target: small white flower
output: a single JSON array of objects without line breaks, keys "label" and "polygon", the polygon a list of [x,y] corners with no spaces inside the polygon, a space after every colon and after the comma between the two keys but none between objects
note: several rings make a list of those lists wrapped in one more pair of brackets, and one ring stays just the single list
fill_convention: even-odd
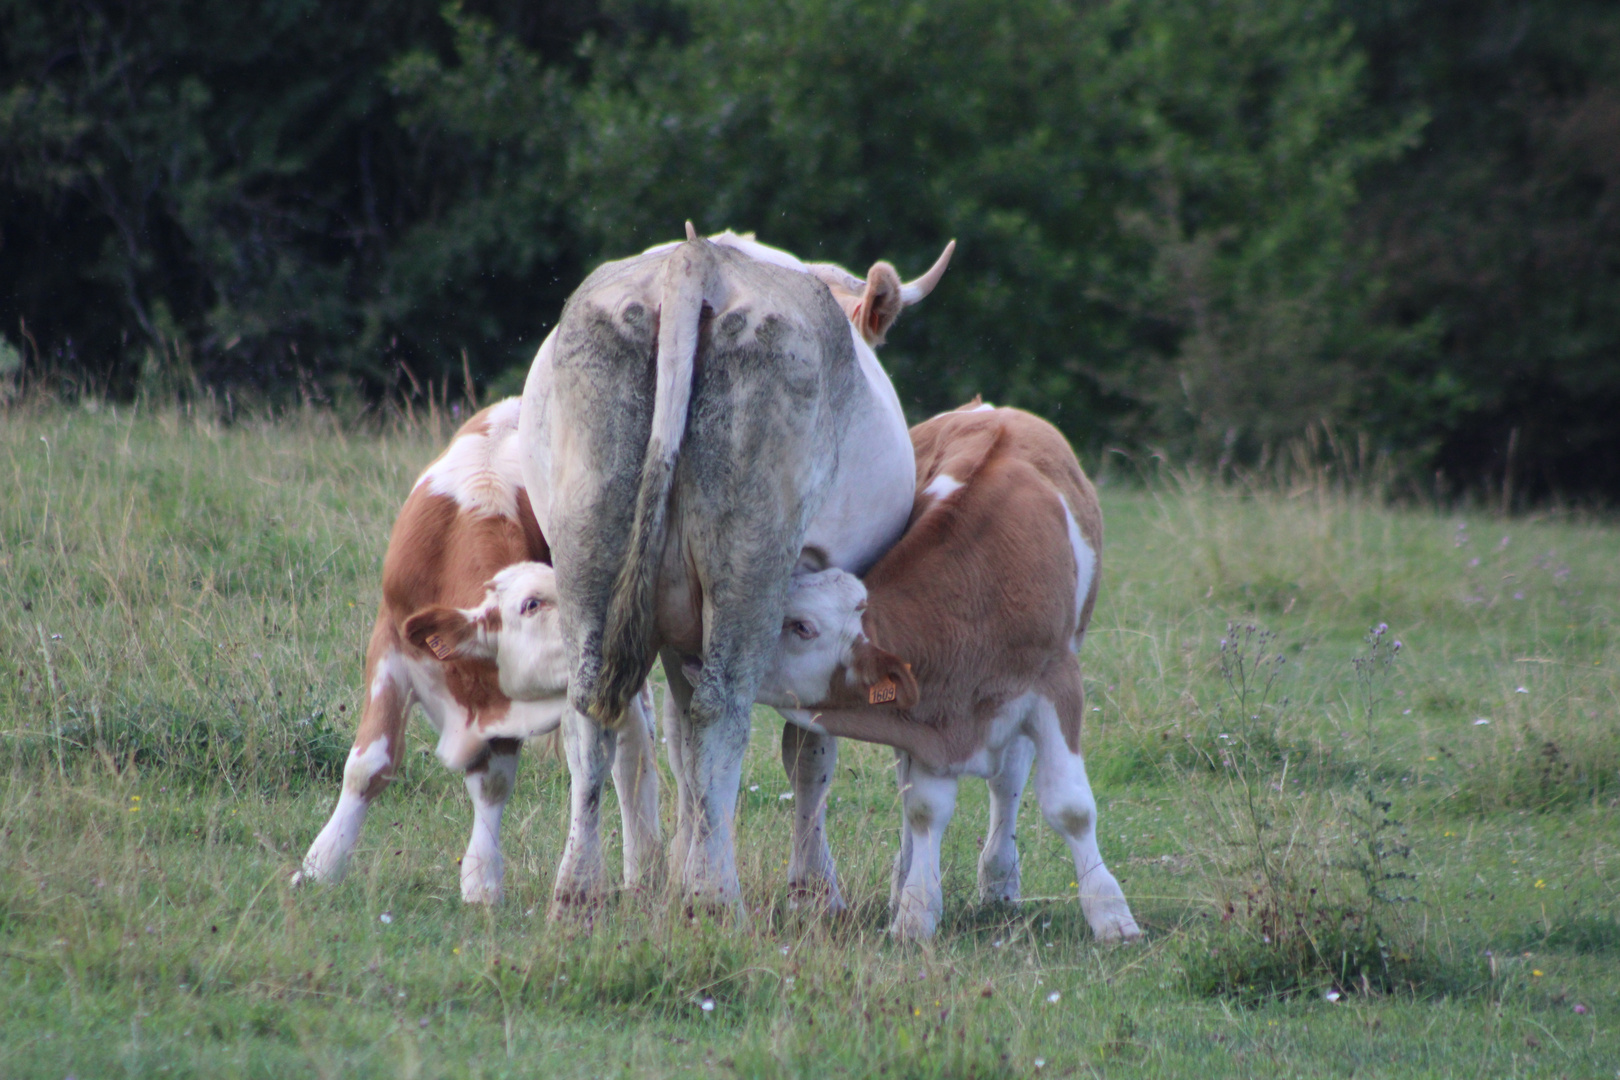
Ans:
[{"label": "small white flower", "polygon": [[1339,1001],[1342,996],[1340,992],[1334,989],[1329,989],[1324,996],[1325,1000],[1331,1003],[1335,1003]]},{"label": "small white flower", "polygon": [[701,1001],[701,1010],[705,1012],[712,1012],[715,1008],[715,1001],[710,997],[705,996]]},{"label": "small white flower", "polygon": [[781,954],[785,956],[789,954],[791,948],[787,945],[782,945],[779,950]]},{"label": "small white flower", "polygon": [[758,792],[760,785],[754,784],[749,786],[748,790],[751,792]]},{"label": "small white flower", "polygon": [[1521,694],[1528,694],[1528,689],[1522,686],[1516,688],[1515,692]]},{"label": "small white flower", "polygon": [[379,915],[379,921],[384,924],[389,924],[393,921],[390,913],[386,912]]},{"label": "small white flower", "polygon": [[1486,718],[1475,718],[1477,719],[1473,722],[1474,726],[1483,726],[1489,724],[1490,720]]},{"label": "small white flower", "polygon": [[789,792],[783,792],[778,797],[780,801],[790,801],[794,798],[793,793]]},{"label": "small white flower", "polygon": [[1046,1000],[1049,1004],[1055,1004],[1059,1002],[1061,998],[1061,993],[1057,991],[1054,991],[1047,995]]},{"label": "small white flower", "polygon": [[1043,1069],[1047,1061],[1043,1058],[1036,1058],[1034,1061],[1034,1065],[1036,1069]]}]

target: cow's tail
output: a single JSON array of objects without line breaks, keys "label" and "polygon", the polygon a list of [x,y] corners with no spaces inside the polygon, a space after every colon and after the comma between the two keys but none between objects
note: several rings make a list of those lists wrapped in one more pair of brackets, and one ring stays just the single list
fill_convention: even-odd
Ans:
[{"label": "cow's tail", "polygon": [[668,505],[674,471],[687,420],[702,311],[715,283],[715,259],[706,241],[694,239],[673,250],[662,269],[654,409],[626,556],[615,580],[606,614],[600,672],[589,708],[594,719],[607,726],[616,726],[649,674],[655,656],[652,644],[657,578],[666,535]]}]

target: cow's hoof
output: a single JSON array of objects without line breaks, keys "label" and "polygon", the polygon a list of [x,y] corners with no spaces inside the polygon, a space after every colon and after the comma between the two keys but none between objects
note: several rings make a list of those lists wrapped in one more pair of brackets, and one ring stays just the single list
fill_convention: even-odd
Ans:
[{"label": "cow's hoof", "polygon": [[919,941],[933,938],[937,930],[938,916],[924,903],[909,904],[903,896],[899,909],[891,926],[891,933],[899,940]]},{"label": "cow's hoof", "polygon": [[979,900],[981,904],[989,905],[1004,904],[1016,904],[1020,902],[1021,896],[1020,882],[1015,879],[1010,882],[1004,881],[981,885],[979,892]]},{"label": "cow's hoof", "polygon": [[1126,913],[1122,916],[1112,916],[1101,920],[1093,926],[1093,933],[1098,943],[1117,944],[1126,944],[1136,942],[1143,938],[1143,933],[1130,914]]},{"label": "cow's hoof", "polygon": [[830,915],[840,915],[848,912],[848,906],[843,899],[835,882],[823,880],[811,882],[789,882],[788,904],[789,910],[818,910]]},{"label": "cow's hoof", "polygon": [[740,899],[730,901],[709,896],[688,896],[684,909],[687,920],[694,924],[707,922],[717,926],[744,930],[749,924],[749,912]]}]

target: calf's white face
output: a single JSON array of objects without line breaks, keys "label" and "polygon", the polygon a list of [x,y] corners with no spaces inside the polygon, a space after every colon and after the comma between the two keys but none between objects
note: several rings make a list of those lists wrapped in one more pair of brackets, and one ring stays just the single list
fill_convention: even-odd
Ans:
[{"label": "calf's white face", "polygon": [[500,692],[515,701],[538,701],[567,695],[568,667],[558,614],[555,575],[551,566],[527,561],[504,568],[488,584],[484,602],[476,608],[429,607],[410,616],[404,624],[403,635],[414,644],[429,651],[442,660],[458,659],[490,662],[498,668]]},{"label": "calf's white face", "polygon": [[761,684],[756,701],[781,708],[842,707],[864,704],[894,704],[906,709],[916,704],[918,687],[907,663],[874,645],[863,632],[862,619],[868,592],[858,577],[837,568],[795,575],[791,582],[776,657]]}]

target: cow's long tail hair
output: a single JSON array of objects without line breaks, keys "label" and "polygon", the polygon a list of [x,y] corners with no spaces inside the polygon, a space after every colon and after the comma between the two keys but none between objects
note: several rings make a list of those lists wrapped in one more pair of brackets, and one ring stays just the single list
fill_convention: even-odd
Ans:
[{"label": "cow's long tail hair", "polygon": [[653,636],[657,578],[666,535],[668,505],[675,466],[686,424],[703,308],[718,299],[719,278],[717,261],[710,244],[702,239],[689,241],[670,251],[661,276],[660,321],[657,342],[655,403],[628,547],[610,596],[602,642],[602,663],[589,710],[594,719],[607,726],[616,726],[651,670],[655,655]]}]

